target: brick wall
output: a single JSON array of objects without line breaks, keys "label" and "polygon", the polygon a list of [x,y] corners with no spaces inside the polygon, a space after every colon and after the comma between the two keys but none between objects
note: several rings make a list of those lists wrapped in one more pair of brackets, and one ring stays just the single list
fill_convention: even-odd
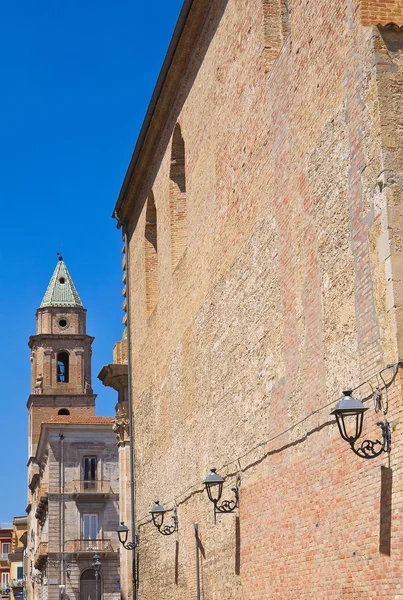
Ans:
[{"label": "brick wall", "polygon": [[361,14],[361,20],[364,25],[368,25],[372,24],[376,25],[381,24],[385,25],[391,22],[393,22],[403,26],[403,4],[402,0],[361,0],[360,6]]},{"label": "brick wall", "polygon": [[[341,439],[329,414],[344,385],[361,386],[357,394],[364,398],[382,381],[370,375],[400,358],[400,128],[396,126],[401,90],[402,34],[394,28],[393,35],[362,25],[365,1],[290,1],[290,34],[279,49],[275,64],[269,64],[266,49],[267,2],[230,0],[206,21],[201,45],[184,71],[176,105],[172,107],[141,193],[135,200],[130,246],[136,517],[139,528],[139,600],[150,600],[162,595],[166,600],[194,598],[196,588],[194,523],[198,523],[200,535],[201,582],[204,600],[402,599],[400,578],[401,546],[401,381],[387,370],[389,415],[393,428],[393,453],[368,462],[355,456]],[[172,224],[170,207],[172,136],[178,121],[185,146],[187,250],[172,273]],[[146,223],[146,198],[153,189],[158,223],[158,300],[151,318],[147,318],[144,234]],[[212,465],[227,478],[223,497],[229,497],[236,478],[241,477],[240,515],[223,515],[214,524],[213,511],[201,484]],[[156,497],[168,508],[178,507],[179,533],[163,538],[150,522],[149,511]],[[376,438],[378,416],[372,408],[367,412],[364,437]],[[381,179],[387,163],[391,178]]]}]

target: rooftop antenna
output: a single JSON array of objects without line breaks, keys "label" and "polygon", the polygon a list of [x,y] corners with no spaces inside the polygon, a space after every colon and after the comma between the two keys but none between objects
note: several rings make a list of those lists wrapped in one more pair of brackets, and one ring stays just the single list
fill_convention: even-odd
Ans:
[{"label": "rooftop antenna", "polygon": [[[61,252],[57,252],[58,260],[61,261],[63,260],[63,256],[62,256]],[[62,251],[62,246],[60,243],[60,248]]]}]

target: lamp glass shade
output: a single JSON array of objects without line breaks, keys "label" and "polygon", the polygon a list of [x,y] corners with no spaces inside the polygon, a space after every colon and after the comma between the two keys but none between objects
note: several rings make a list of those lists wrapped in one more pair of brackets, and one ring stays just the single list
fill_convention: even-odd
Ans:
[{"label": "lamp glass shade", "polygon": [[152,517],[154,525],[158,528],[160,528],[163,524],[164,520],[164,516],[166,511],[163,505],[160,504],[158,500],[156,500],[150,512],[151,512]]},{"label": "lamp glass shade", "polygon": [[204,481],[204,484],[210,501],[216,503],[220,500],[222,493],[223,488],[224,480],[220,475],[216,473],[216,468],[211,468],[209,474]]},{"label": "lamp glass shade", "polygon": [[128,528],[124,523],[125,522],[121,522],[119,526],[116,531],[117,531],[120,543],[123,545],[127,543],[129,529]]},{"label": "lamp glass shade", "polygon": [[335,415],[341,437],[346,441],[353,444],[360,436],[362,432],[364,412],[368,410],[359,399],[352,397],[352,389],[348,389],[343,391],[344,396],[337,404],[331,414]]}]

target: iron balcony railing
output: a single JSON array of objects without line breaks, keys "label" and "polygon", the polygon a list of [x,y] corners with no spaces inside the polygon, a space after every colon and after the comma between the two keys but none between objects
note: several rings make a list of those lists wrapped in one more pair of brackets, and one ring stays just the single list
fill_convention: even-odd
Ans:
[{"label": "iron balcony railing", "polygon": [[9,553],[0,553],[0,561],[8,561],[8,559]]},{"label": "iron balcony railing", "polygon": [[10,582],[10,586],[13,588],[17,588],[25,586],[24,585],[24,579],[12,579]]},{"label": "iron balcony railing", "polygon": [[113,493],[111,487],[109,480],[96,480],[92,481],[82,480],[76,480],[71,483],[71,490],[73,494],[109,494]]},{"label": "iron balcony railing", "polygon": [[78,539],[70,542],[71,543],[66,543],[65,551],[68,552],[82,553],[101,552],[114,552],[110,539]]}]

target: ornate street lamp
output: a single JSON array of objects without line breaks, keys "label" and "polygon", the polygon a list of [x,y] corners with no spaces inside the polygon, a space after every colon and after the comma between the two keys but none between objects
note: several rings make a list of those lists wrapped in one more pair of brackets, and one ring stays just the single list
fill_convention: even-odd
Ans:
[{"label": "ornate street lamp", "polygon": [[335,415],[339,431],[342,438],[349,443],[351,448],[355,454],[362,458],[370,459],[378,457],[383,452],[390,452],[391,448],[391,431],[390,426],[387,420],[376,422],[382,431],[382,441],[364,440],[358,448],[354,446],[361,435],[363,427],[364,412],[368,410],[359,399],[352,397],[352,390],[349,388],[343,391],[344,396],[337,404],[331,414]]},{"label": "ornate street lamp", "polygon": [[95,591],[95,600],[99,600],[98,595],[98,583],[99,573],[101,569],[100,555],[96,554],[95,554],[93,558],[92,568],[94,569],[95,573],[96,590]]},{"label": "ornate street lamp", "polygon": [[128,550],[132,550],[137,547],[138,543],[138,540],[136,535],[135,538],[134,542],[127,542],[129,531],[128,527],[123,523],[125,522],[121,522],[119,526],[116,531],[117,531],[118,537],[120,542],[124,548]]},{"label": "ornate street lamp", "polygon": [[168,512],[164,507],[164,506],[160,504],[158,500],[156,500],[154,505],[151,510],[152,519],[155,526],[162,535],[170,535],[178,530],[178,522],[177,511],[175,507],[172,517],[173,525],[164,525],[164,521],[165,513]]},{"label": "ornate street lamp", "polygon": [[216,472],[216,468],[211,468],[209,474],[204,481],[205,488],[209,499],[214,505],[214,514],[219,513],[230,513],[239,507],[239,479],[237,480],[236,487],[232,488],[235,498],[234,500],[224,500],[220,505],[219,503],[221,499],[223,489],[224,479]]}]

